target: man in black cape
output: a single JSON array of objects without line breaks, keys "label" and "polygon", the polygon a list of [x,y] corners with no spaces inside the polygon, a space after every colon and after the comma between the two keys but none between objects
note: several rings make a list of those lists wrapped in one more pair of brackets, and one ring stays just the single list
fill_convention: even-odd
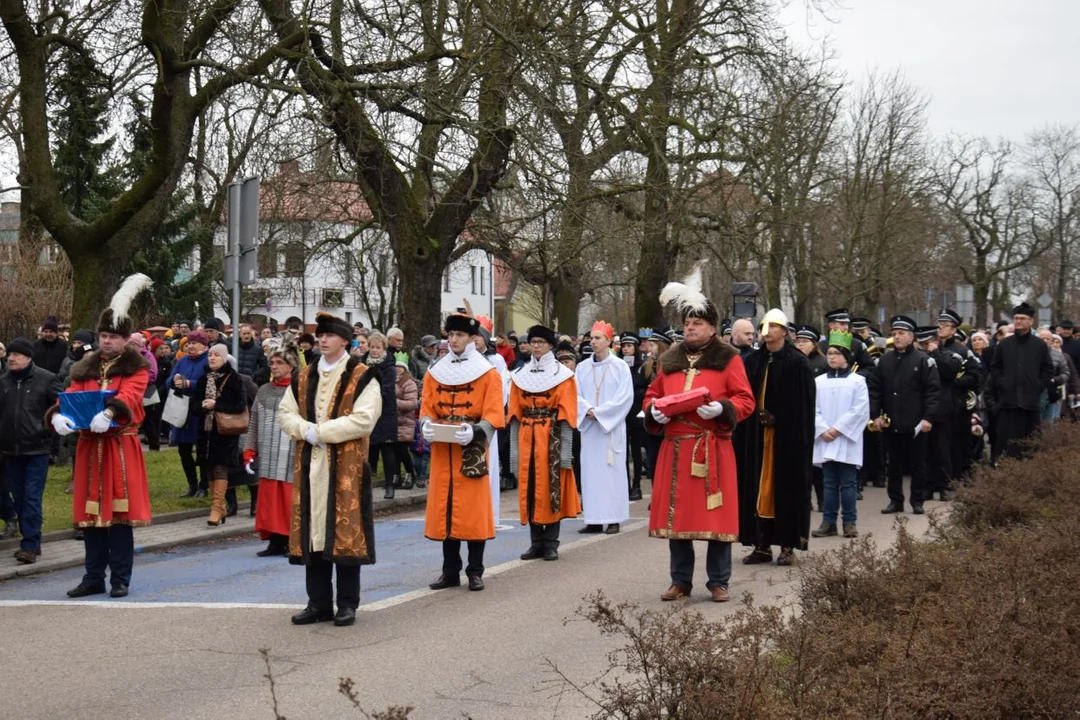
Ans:
[{"label": "man in black cape", "polygon": [[815,387],[813,374],[808,359],[787,340],[787,319],[780,310],[772,309],[763,318],[761,347],[745,359],[746,372],[757,402],[757,412],[739,425],[735,436],[739,486],[740,520],[740,542],[755,548],[743,561],[746,565],[772,561],[772,544],[781,546],[777,565],[792,565],[794,560],[793,549],[807,550],[810,525],[810,490],[815,412]]},{"label": "man in black cape", "polygon": [[987,405],[996,421],[991,456],[994,464],[1004,451],[1011,457],[1021,458],[1022,452],[1018,442],[1030,437],[1038,431],[1041,396],[1052,386],[1053,365],[1047,346],[1032,331],[1035,310],[1025,302],[1013,309],[1014,334],[1000,341],[990,363],[986,397]]}]

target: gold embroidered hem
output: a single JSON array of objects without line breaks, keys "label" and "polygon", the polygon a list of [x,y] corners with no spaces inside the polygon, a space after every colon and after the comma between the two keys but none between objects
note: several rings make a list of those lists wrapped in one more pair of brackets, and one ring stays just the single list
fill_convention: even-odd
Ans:
[{"label": "gold embroidered hem", "polygon": [[700,531],[696,532],[676,532],[663,528],[650,530],[649,535],[651,537],[663,539],[688,540],[709,540],[733,543],[738,541],[738,536],[734,534],[717,533]]},{"label": "gold embroidered hem", "polygon": [[78,529],[89,528],[106,528],[115,525],[124,525],[134,527],[146,527],[152,524],[152,520],[139,520],[113,519],[112,521],[104,522],[100,520],[90,521],[83,521],[74,523],[74,527]]}]

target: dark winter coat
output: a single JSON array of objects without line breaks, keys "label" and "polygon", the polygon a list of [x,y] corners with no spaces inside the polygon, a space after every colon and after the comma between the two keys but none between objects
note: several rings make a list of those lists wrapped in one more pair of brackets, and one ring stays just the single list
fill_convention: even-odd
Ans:
[{"label": "dark winter coat", "polygon": [[[185,353],[176,362],[170,372],[166,384],[170,392],[185,398],[190,398],[198,382],[206,374],[208,367],[208,353],[204,352],[195,359]],[[194,444],[198,438],[197,424],[199,419],[189,413],[188,422],[182,427],[173,429],[171,436],[171,444]],[[174,388],[174,379],[178,374],[190,382],[190,387]],[[163,404],[167,398],[161,397]]]},{"label": "dark winter coat", "polygon": [[45,455],[50,453],[50,439],[45,422],[45,414],[57,401],[58,395],[62,392],[61,383],[55,374],[31,364],[25,371],[17,374],[10,372],[0,375],[0,452],[6,455],[19,456]]},{"label": "dark winter coat", "polygon": [[377,373],[382,389],[382,412],[370,437],[370,445],[374,446],[386,442],[396,442],[398,435],[396,379],[395,365],[391,355],[387,355],[382,361],[371,366]]},{"label": "dark winter coat", "polygon": [[912,434],[917,424],[924,420],[932,421],[941,415],[941,386],[936,363],[926,354],[910,345],[905,351],[890,350],[879,359],[878,366],[882,411],[890,417],[890,431]]},{"label": "dark winter coat", "polygon": [[216,403],[213,411],[207,411],[202,408],[209,375],[203,375],[193,389],[190,398],[190,416],[196,419],[198,436],[197,445],[197,460],[201,463],[205,462],[212,466],[224,466],[228,469],[239,464],[239,435],[228,436],[219,434],[214,423],[209,431],[205,430],[203,420],[207,412],[217,411],[231,413],[239,413],[248,407],[246,390],[240,378],[227,365],[222,368],[222,376],[218,379]]},{"label": "dark winter coat", "polygon": [[259,342],[253,340],[247,344],[240,340],[238,345],[237,370],[240,374],[250,376],[259,386],[269,381],[269,368],[267,359]]},{"label": "dark winter coat", "polygon": [[987,371],[976,353],[964,344],[952,338],[941,346],[939,352],[952,356],[957,366],[948,383],[946,382],[946,372],[939,362],[939,375],[944,393],[947,387],[951,394],[950,411],[955,416],[963,415],[966,417],[969,413],[966,406],[968,392],[979,393],[985,383]]},{"label": "dark winter coat", "polygon": [[1050,385],[1054,372],[1049,350],[1045,343],[1031,331],[1022,335],[1015,334],[1000,341],[997,345],[990,366],[990,379],[987,386],[986,400],[988,405],[993,411],[1010,410],[1039,411],[1040,399]]},{"label": "dark winter coat", "polygon": [[[748,356],[745,362],[747,377],[760,411],[763,385],[765,383],[764,408],[774,417],[773,469],[775,522],[772,544],[804,550],[808,547],[810,516],[810,494],[816,406],[816,388],[813,371],[806,356],[788,342],[777,352],[771,353],[764,345]],[[734,437],[739,487],[739,526],[740,542],[745,545],[757,544],[758,538],[758,520],[756,512],[763,455],[764,431],[755,412],[737,426],[738,431]]]},{"label": "dark winter coat", "polygon": [[57,375],[68,353],[68,343],[59,336],[54,342],[47,342],[41,338],[34,341],[33,345],[34,353],[33,359],[34,365]]}]

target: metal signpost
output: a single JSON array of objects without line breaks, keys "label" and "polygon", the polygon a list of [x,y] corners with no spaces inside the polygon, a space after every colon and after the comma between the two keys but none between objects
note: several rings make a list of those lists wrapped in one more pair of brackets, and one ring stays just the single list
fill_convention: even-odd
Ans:
[{"label": "metal signpost", "polygon": [[257,244],[259,229],[259,177],[253,176],[240,181],[230,183],[228,187],[227,230],[227,239],[225,265],[225,284],[232,292],[232,357],[239,357],[239,329],[241,318],[241,289],[243,285],[251,285],[257,278]]}]

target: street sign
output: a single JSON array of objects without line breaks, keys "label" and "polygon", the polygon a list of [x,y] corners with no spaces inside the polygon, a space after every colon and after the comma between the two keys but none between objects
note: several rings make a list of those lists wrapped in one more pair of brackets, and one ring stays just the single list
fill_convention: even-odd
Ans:
[{"label": "street sign", "polygon": [[258,276],[258,250],[260,186],[259,177],[247,177],[240,186],[239,209],[239,282],[243,285],[248,285],[254,282]]},{"label": "street sign", "polygon": [[1038,304],[1044,308],[1048,307],[1053,303],[1053,299],[1048,293],[1044,292],[1037,299]]}]

